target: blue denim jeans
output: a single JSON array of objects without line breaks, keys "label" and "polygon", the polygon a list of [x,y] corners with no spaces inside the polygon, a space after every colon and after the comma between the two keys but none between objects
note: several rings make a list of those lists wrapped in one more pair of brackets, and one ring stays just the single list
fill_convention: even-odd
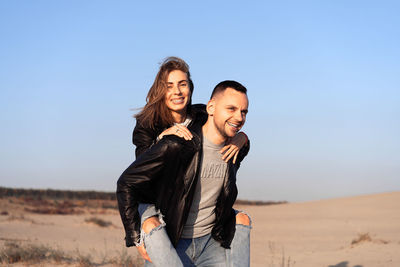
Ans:
[{"label": "blue denim jeans", "polygon": [[156,210],[154,205],[144,204],[139,204],[139,212],[141,217],[142,223],[148,218],[158,215],[161,225],[153,229],[148,233],[141,232],[141,243],[143,242],[152,263],[146,261],[144,265],[150,267],[157,266],[169,266],[173,267],[178,266],[213,266],[217,267],[222,266],[226,267],[239,266],[248,267],[250,263],[250,232],[251,226],[241,225],[236,225],[236,231],[231,245],[231,249],[226,249],[221,246],[219,242],[215,241],[210,234],[197,238],[186,239],[182,238],[179,241],[176,248],[173,247],[165,229],[165,223],[162,218],[160,211]]},{"label": "blue denim jeans", "polygon": [[235,266],[244,267],[250,267],[250,231],[252,227],[252,224],[250,216],[244,212],[235,210],[236,214],[240,212],[245,214],[249,217],[250,221],[250,225],[236,224],[236,229],[234,237],[231,244],[231,257],[232,265],[230,266],[237,267]]}]

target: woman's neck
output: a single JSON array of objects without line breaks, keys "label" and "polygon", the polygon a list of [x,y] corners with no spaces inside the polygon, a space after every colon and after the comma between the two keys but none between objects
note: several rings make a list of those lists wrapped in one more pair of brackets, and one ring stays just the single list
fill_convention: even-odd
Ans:
[{"label": "woman's neck", "polygon": [[185,121],[186,117],[186,111],[184,112],[172,112],[171,114],[175,123],[181,123]]}]

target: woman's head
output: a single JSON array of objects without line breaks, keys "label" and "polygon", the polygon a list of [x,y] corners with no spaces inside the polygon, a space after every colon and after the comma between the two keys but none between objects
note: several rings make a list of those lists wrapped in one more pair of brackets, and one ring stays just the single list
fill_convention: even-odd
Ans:
[{"label": "woman's head", "polygon": [[135,116],[141,123],[145,127],[153,128],[157,124],[166,127],[174,123],[179,116],[185,117],[191,104],[191,98],[194,87],[190,76],[189,67],[184,60],[177,57],[167,57],[161,65],[153,84],[148,93],[146,100],[146,104],[142,111]]}]

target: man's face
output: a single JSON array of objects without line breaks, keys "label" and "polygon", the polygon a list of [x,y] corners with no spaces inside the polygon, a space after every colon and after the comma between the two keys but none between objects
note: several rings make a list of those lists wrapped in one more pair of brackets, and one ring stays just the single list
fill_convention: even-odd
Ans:
[{"label": "man's face", "polygon": [[248,111],[248,100],[247,95],[241,92],[235,90],[231,88],[227,88],[224,92],[217,94],[213,99],[209,101],[208,106],[208,110],[209,114],[213,116],[213,121],[218,133],[224,138],[229,138],[234,137],[244,124],[246,119],[246,115]]}]

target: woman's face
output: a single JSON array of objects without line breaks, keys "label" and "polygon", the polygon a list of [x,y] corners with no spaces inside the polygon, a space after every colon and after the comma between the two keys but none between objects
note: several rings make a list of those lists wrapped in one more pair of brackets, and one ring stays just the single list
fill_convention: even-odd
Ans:
[{"label": "woman's face", "polygon": [[186,107],[189,102],[191,95],[189,84],[186,73],[179,70],[175,70],[170,72],[167,78],[167,90],[165,98],[165,102],[168,108],[171,112],[173,116],[175,115],[186,116]]}]

